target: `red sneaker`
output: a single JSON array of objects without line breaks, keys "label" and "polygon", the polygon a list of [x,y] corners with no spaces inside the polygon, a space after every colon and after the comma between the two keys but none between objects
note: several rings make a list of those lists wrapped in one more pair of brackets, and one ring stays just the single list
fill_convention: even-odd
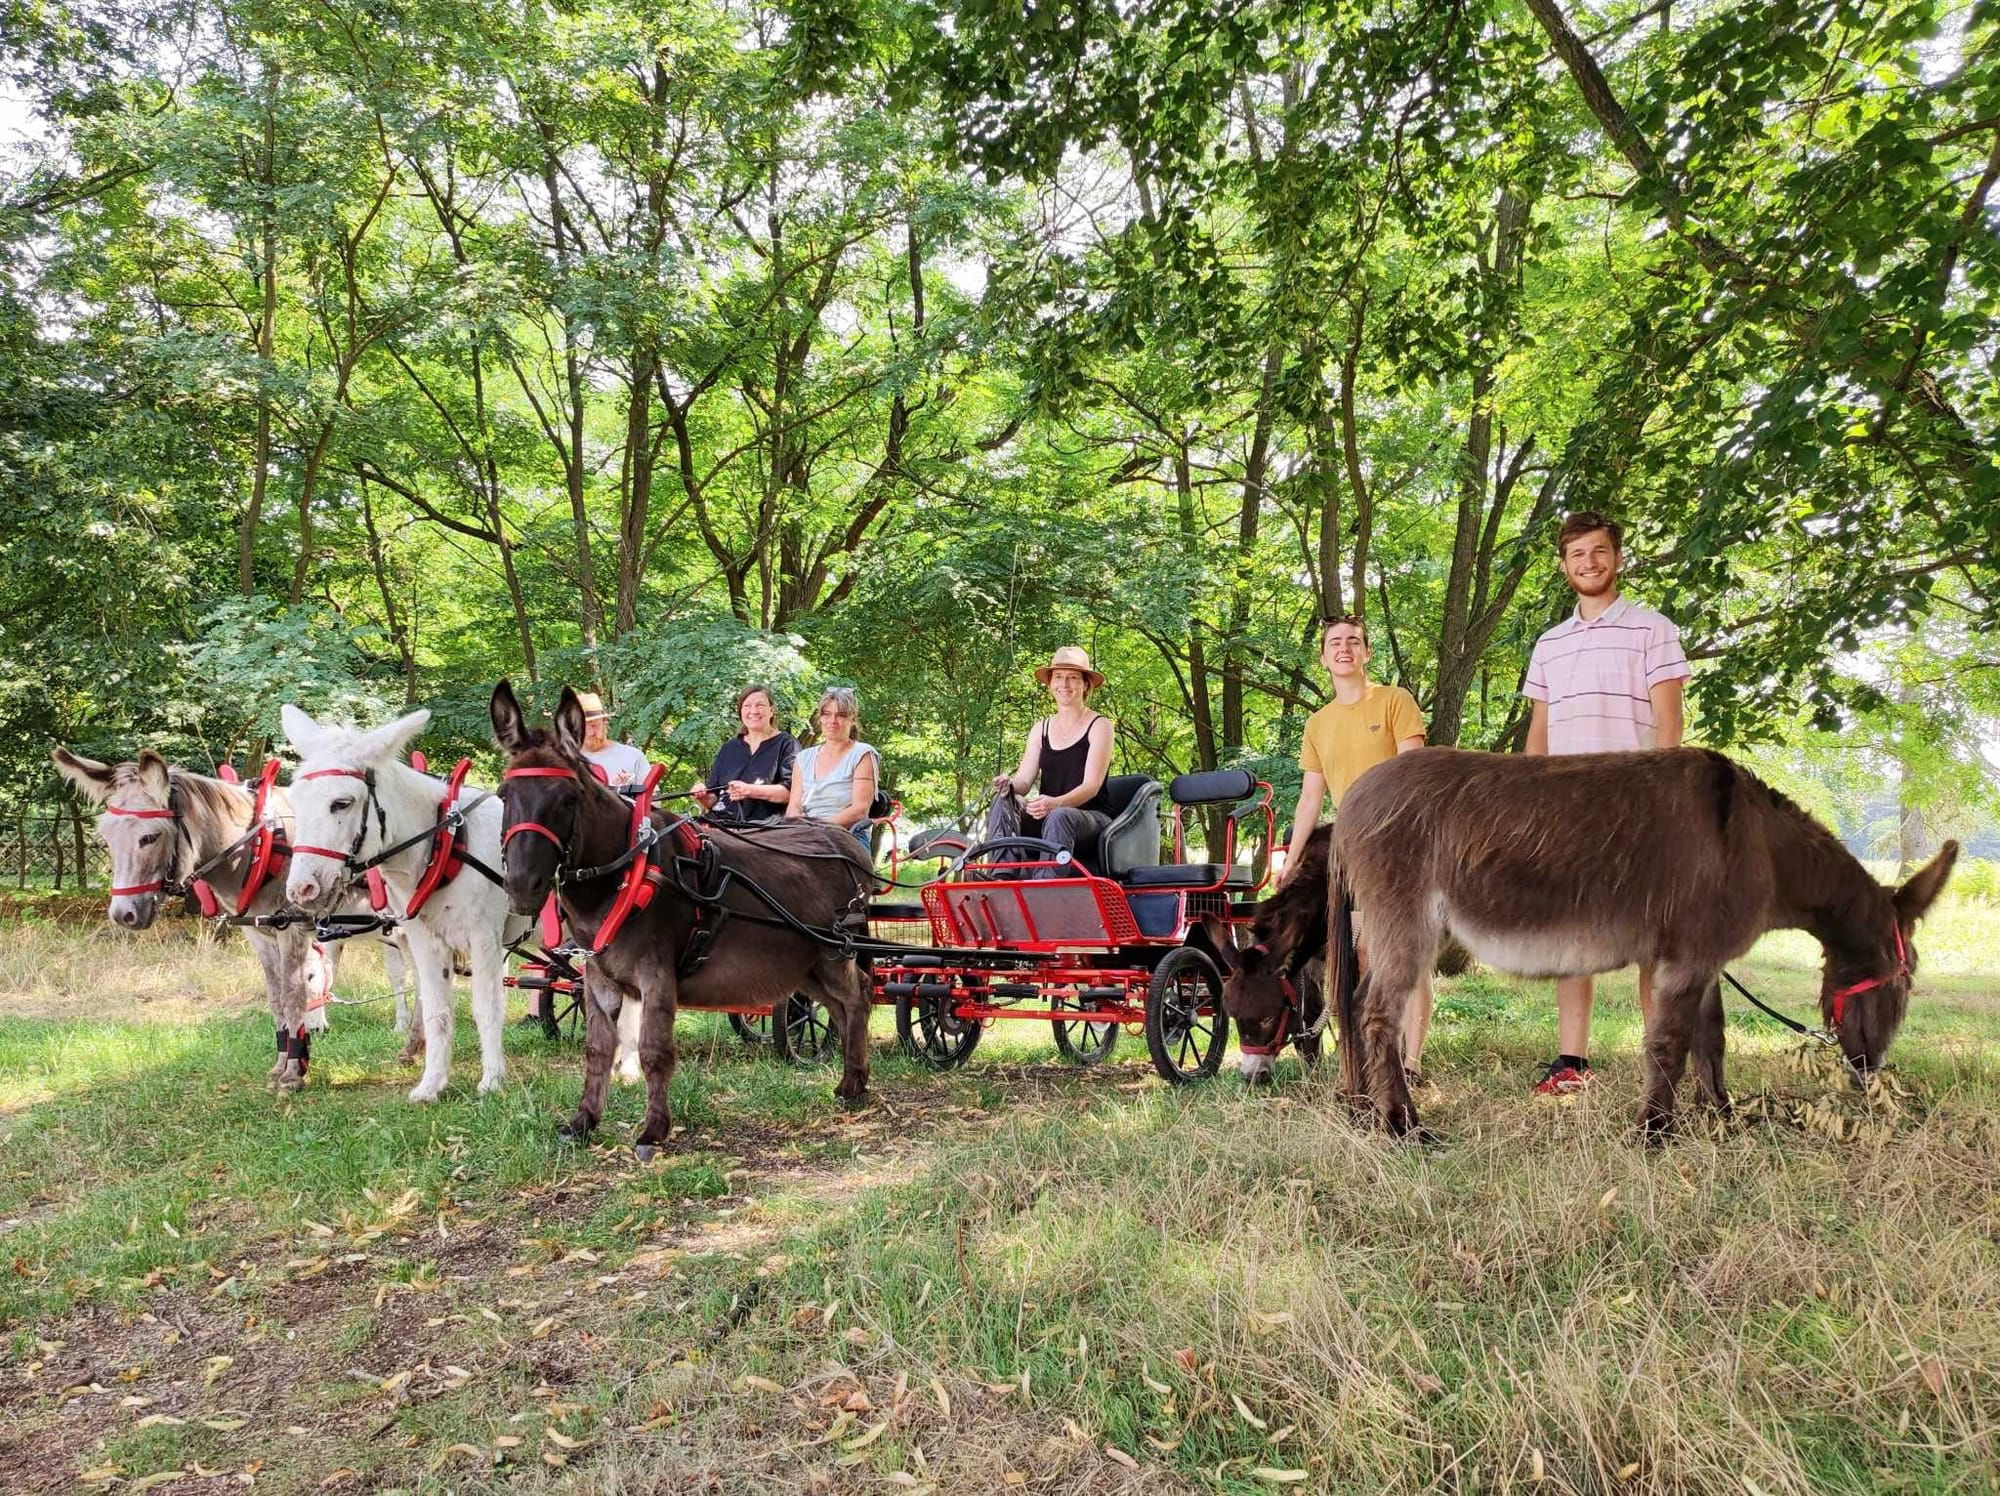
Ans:
[{"label": "red sneaker", "polygon": [[1562,1095],[1580,1093],[1591,1085],[1591,1074],[1587,1065],[1581,1068],[1570,1066],[1557,1059],[1543,1064],[1540,1076],[1532,1088],[1532,1095]]}]

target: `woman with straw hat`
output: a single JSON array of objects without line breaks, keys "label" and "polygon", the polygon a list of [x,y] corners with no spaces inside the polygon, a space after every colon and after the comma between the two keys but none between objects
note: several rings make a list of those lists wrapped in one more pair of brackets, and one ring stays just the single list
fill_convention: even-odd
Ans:
[{"label": "woman with straw hat", "polygon": [[[1104,786],[1110,763],[1114,727],[1110,720],[1089,710],[1089,695],[1104,684],[1104,676],[1093,668],[1088,653],[1078,646],[1062,646],[1033,674],[1055,701],[1056,711],[1029,729],[1019,765],[1011,775],[997,775],[991,783],[995,793],[986,825],[986,837],[1033,836],[1070,850],[1094,842],[1111,820],[1104,807]],[[1056,877],[1056,868],[1037,869],[1036,877]]]}]

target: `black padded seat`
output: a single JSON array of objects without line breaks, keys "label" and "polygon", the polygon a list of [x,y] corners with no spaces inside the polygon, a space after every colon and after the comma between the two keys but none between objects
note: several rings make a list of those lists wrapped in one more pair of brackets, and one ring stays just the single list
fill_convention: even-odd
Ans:
[{"label": "black padded seat", "polygon": [[1213,886],[1221,880],[1226,870],[1221,864],[1173,864],[1133,868],[1122,875],[1121,881],[1134,888],[1204,888]]},{"label": "black padded seat", "polygon": [[1216,804],[1244,800],[1257,790],[1257,780],[1246,769],[1188,772],[1177,776],[1168,785],[1168,797],[1175,805],[1186,806]]}]

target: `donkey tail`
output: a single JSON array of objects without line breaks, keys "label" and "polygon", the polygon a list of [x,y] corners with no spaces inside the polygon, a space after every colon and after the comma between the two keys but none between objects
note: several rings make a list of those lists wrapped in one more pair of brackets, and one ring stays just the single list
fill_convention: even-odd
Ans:
[{"label": "donkey tail", "polygon": [[1339,1056],[1343,1089],[1350,1098],[1365,1097],[1366,1058],[1360,1016],[1364,1000],[1358,950],[1354,932],[1354,899],[1336,850],[1329,887],[1329,920],[1326,970],[1334,1011],[1339,1027]]}]

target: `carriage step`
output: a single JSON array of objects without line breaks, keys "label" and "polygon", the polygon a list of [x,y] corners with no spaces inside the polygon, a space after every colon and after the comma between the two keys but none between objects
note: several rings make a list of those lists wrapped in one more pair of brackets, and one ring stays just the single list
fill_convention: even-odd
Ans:
[{"label": "carriage step", "polygon": [[940,967],[946,964],[946,958],[941,954],[914,952],[898,952],[896,964],[903,967],[916,968]]},{"label": "carriage step", "polygon": [[983,995],[1007,998],[1028,998],[1038,996],[1039,989],[1032,984],[1016,983],[992,983],[983,989]]},{"label": "carriage step", "polygon": [[1122,1001],[1127,995],[1126,989],[1118,986],[1104,986],[1082,988],[1077,995],[1083,1000],[1093,1002]]}]

